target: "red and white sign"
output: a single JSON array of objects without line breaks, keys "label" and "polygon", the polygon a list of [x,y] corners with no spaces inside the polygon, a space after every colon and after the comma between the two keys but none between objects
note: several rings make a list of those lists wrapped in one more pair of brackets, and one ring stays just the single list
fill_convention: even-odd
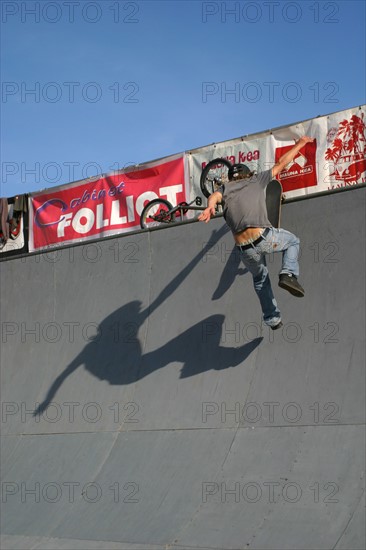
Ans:
[{"label": "red and white sign", "polygon": [[46,193],[33,194],[30,203],[30,251],[46,248],[78,241],[116,234],[140,228],[140,215],[147,202],[158,197],[165,198],[174,205],[187,199],[184,175],[184,158],[181,156],[172,160],[159,163],[152,163],[141,169],[107,176],[91,182],[64,186]]},{"label": "red and white sign", "polygon": [[[316,140],[313,142],[307,143],[297,154],[293,160],[278,174],[277,179],[281,182],[284,193],[290,191],[297,189],[303,189],[317,185],[316,160]],[[275,155],[275,160],[276,162],[294,146],[294,145],[276,148]]]}]

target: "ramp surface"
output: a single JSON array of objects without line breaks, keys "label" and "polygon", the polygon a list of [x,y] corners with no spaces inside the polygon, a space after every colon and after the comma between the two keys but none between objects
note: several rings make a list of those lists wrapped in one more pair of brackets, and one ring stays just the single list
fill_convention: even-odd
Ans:
[{"label": "ramp surface", "polygon": [[364,513],[365,353],[365,188],[284,205],[281,224],[301,237],[301,277],[307,296],[300,301],[277,287],[278,254],[268,259],[271,278],[284,321],[283,331],[271,332],[263,323],[251,279],[241,263],[222,218],[204,224],[192,223],[2,262],[2,548],[159,550],[164,548],[187,549],[365,549]]}]

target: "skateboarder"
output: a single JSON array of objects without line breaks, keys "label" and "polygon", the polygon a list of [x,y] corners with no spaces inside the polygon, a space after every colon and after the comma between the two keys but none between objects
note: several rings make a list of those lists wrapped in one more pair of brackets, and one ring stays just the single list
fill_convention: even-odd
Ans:
[{"label": "skateboarder", "polygon": [[276,330],[282,326],[281,315],[274,297],[266,263],[265,255],[274,252],[282,252],[282,266],[279,276],[279,286],[295,296],[300,297],[304,296],[304,290],[297,280],[299,273],[298,257],[300,241],[296,236],[285,230],[272,227],[267,215],[265,190],[269,182],[277,176],[294,158],[300,149],[314,139],[304,135],[295,143],[294,147],[284,154],[271,169],[255,174],[246,166],[242,164],[235,164],[229,168],[228,174],[229,182],[211,195],[208,200],[208,206],[201,214],[198,219],[207,223],[215,213],[215,205],[222,203],[224,218],[232,232],[236,244],[241,252],[242,259],[246,267],[253,277],[254,287],[260,301],[264,321],[271,329]]}]

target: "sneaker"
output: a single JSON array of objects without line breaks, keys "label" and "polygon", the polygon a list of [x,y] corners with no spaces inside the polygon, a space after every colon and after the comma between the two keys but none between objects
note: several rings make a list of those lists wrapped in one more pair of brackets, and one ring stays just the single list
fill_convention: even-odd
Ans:
[{"label": "sneaker", "polygon": [[277,330],[281,328],[282,326],[283,328],[283,324],[282,321],[278,321],[280,322],[276,324],[277,325],[271,326],[269,327],[273,330]]},{"label": "sneaker", "polygon": [[304,290],[298,282],[296,276],[292,274],[280,274],[278,286],[290,292],[293,295],[297,297],[303,297],[305,293]]}]

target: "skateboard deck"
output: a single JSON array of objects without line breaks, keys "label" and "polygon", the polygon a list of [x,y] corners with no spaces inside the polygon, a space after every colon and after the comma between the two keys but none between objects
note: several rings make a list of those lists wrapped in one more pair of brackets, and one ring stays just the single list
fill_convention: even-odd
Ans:
[{"label": "skateboard deck", "polygon": [[275,180],[271,180],[266,189],[266,201],[268,218],[274,228],[280,228],[281,209],[282,193],[282,186],[280,182],[274,179]]}]

